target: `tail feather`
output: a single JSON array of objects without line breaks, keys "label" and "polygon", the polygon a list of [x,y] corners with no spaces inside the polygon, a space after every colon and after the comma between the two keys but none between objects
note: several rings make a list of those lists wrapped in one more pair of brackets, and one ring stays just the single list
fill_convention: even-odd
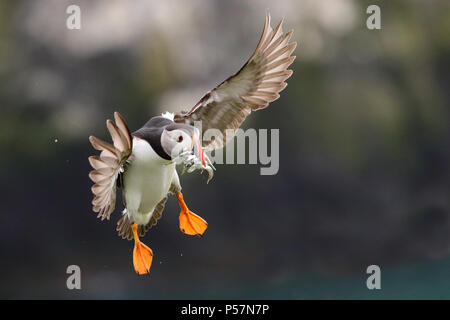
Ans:
[{"label": "tail feather", "polygon": [[[138,226],[138,236],[142,237],[155,225],[156,225],[158,221],[161,217],[168,197],[166,196],[157,204],[147,225],[142,225]],[[129,219],[126,213],[118,220],[117,224],[116,231],[118,231],[118,235],[123,239],[131,240],[133,239],[133,235],[131,227],[132,223]]]},{"label": "tail feather", "polygon": [[118,231],[118,235],[123,239],[132,240],[133,238],[133,236],[131,228],[131,223],[126,213],[122,215],[122,217],[118,220],[117,224],[116,231]]}]

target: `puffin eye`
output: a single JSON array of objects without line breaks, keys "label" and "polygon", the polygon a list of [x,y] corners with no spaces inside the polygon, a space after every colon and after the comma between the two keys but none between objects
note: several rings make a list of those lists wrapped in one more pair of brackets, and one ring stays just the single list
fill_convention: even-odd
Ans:
[{"label": "puffin eye", "polygon": [[180,135],[177,140],[177,142],[182,142],[183,140],[183,136]]}]

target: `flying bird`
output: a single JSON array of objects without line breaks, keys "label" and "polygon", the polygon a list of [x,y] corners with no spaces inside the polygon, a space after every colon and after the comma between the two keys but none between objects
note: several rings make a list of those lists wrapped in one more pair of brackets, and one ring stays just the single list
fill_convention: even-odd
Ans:
[{"label": "flying bird", "polygon": [[[279,98],[279,92],[287,86],[286,80],[292,75],[292,70],[287,70],[296,57],[291,55],[296,46],[295,42],[289,43],[293,30],[283,34],[282,27],[283,20],[272,30],[270,14],[267,14],[261,37],[254,52],[242,68],[235,74],[204,95],[190,111],[173,114],[167,112],[160,116],[153,117],[139,129],[131,133],[123,117],[118,113],[114,112],[114,121],[107,120],[106,125],[112,139],[112,145],[93,136],[88,137],[95,150],[101,151],[100,155],[88,157],[93,170],[88,175],[94,183],[91,189],[94,196],[92,201],[93,211],[98,213],[99,218],[108,220],[115,207],[117,188],[121,189],[125,207],[115,229],[123,239],[134,240],[133,265],[137,274],[145,274],[149,273],[153,257],[153,251],[139,240],[160,219],[169,195],[174,193],[180,206],[179,227],[182,232],[188,235],[202,236],[208,225],[204,219],[189,210],[184,200],[176,165],[181,163],[191,172],[197,169],[209,171],[209,180],[212,176],[213,166],[205,151],[210,151],[224,147],[235,134],[225,134],[230,131],[235,132],[250,113],[267,107],[269,103]],[[194,121],[202,121],[202,133],[209,129],[217,129],[223,134],[217,139],[199,142],[200,131],[194,126]]]}]

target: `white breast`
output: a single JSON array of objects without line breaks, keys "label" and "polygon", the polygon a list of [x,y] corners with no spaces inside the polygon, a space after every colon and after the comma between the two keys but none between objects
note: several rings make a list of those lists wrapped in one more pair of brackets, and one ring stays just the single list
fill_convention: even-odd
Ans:
[{"label": "white breast", "polygon": [[127,211],[130,219],[140,225],[144,225],[148,223],[155,207],[168,193],[175,171],[175,164],[158,156],[147,141],[134,137],[133,140],[133,161],[127,170],[124,175],[124,186]]}]

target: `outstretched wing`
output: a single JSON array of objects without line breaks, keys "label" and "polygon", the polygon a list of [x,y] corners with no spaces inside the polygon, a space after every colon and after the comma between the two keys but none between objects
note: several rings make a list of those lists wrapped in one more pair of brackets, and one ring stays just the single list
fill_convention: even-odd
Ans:
[{"label": "outstretched wing", "polygon": [[[203,142],[204,148],[209,151],[223,147],[228,141],[232,139],[236,131],[251,112],[267,107],[269,103],[279,98],[279,92],[287,86],[286,80],[292,75],[292,70],[287,69],[296,57],[291,55],[296,46],[295,42],[289,43],[293,30],[283,34],[281,21],[274,30],[270,25],[270,15],[267,15],[263,32],[260,40],[253,54],[240,71],[223,82],[214,89],[210,91],[189,111],[176,114],[174,118],[175,122],[186,123],[193,125],[195,121],[202,121],[202,132],[212,128],[220,130],[222,137]],[[230,132],[233,134],[225,134]]]},{"label": "outstretched wing", "polygon": [[110,218],[110,214],[114,211],[116,198],[116,185],[119,174],[125,170],[125,164],[130,161],[130,156],[132,152],[132,137],[127,125],[122,117],[118,112],[114,113],[115,122],[108,119],[106,124],[111,136],[114,145],[112,145],[93,136],[88,137],[94,149],[101,151],[100,156],[92,156],[88,158],[90,163],[94,170],[89,173],[89,177],[94,183],[91,190],[94,195],[92,202],[94,212],[98,212],[98,217],[102,220]]}]

